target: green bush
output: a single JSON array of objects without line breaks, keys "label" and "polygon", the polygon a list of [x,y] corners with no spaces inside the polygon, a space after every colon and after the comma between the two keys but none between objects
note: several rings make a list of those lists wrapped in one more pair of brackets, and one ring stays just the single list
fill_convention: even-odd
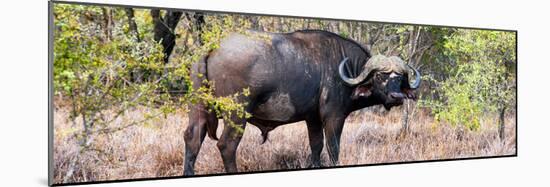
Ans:
[{"label": "green bush", "polygon": [[[76,136],[82,138],[86,142],[87,137],[99,133],[105,133],[120,130],[130,126],[144,124],[149,120],[154,119],[172,112],[177,108],[187,109],[188,104],[200,102],[208,106],[220,117],[226,119],[233,115],[245,118],[250,116],[244,110],[245,103],[236,103],[236,98],[242,95],[247,95],[247,88],[240,93],[224,97],[217,97],[212,94],[213,84],[205,81],[204,85],[195,91],[190,78],[190,68],[192,64],[198,62],[201,56],[218,47],[221,39],[231,32],[242,32],[238,26],[245,24],[243,19],[237,19],[227,16],[222,19],[215,17],[207,17],[207,21],[200,38],[202,45],[194,45],[183,54],[178,55],[169,64],[165,64],[163,60],[164,55],[162,45],[153,39],[151,17],[146,10],[136,11],[136,21],[139,25],[141,41],[137,40],[133,34],[129,32],[123,8],[100,8],[93,6],[67,5],[55,5],[54,10],[54,22],[55,28],[54,35],[54,86],[55,94],[69,100],[72,108],[70,119],[84,126],[84,132],[77,132]],[[112,122],[118,118],[123,116],[126,111],[136,107],[147,107],[152,109],[141,118],[121,126],[112,126]],[[103,22],[106,11],[112,11],[114,27],[106,28]],[[186,89],[183,94],[175,98],[170,89],[175,84]],[[110,29],[110,33],[103,31]]]},{"label": "green bush", "polygon": [[433,99],[429,99],[422,101],[423,105],[431,108],[436,120],[443,121],[455,126],[459,125],[471,130],[476,130],[480,128],[480,119],[487,113],[496,111],[508,105],[513,104],[515,91],[512,73],[510,67],[514,67],[515,59],[515,35],[512,33],[493,31],[473,30],[460,30],[445,38],[442,47],[443,56],[450,65],[445,70],[449,75],[442,80],[432,80],[438,84],[432,94],[440,97]]}]

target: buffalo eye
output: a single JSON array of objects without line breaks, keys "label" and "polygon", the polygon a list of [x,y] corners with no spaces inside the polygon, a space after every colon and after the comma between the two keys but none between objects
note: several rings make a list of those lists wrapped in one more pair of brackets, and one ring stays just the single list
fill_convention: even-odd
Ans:
[{"label": "buffalo eye", "polygon": [[375,77],[377,81],[382,82],[383,82],[388,79],[388,74],[384,73],[377,73]]}]

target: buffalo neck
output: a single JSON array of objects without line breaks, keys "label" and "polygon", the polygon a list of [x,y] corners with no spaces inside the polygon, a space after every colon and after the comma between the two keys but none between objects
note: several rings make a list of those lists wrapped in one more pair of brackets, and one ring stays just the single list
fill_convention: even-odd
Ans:
[{"label": "buffalo neck", "polygon": [[351,111],[349,111],[349,113],[368,107],[381,104],[382,103],[377,102],[377,99],[373,98],[373,96],[369,96],[371,97],[361,97],[352,101],[351,106]]}]

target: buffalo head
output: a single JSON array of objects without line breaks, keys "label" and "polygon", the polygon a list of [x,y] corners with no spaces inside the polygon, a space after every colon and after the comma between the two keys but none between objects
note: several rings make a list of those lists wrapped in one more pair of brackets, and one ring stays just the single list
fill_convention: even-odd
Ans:
[{"label": "buffalo head", "polygon": [[381,55],[375,55],[366,62],[358,76],[351,78],[356,71],[346,64],[349,58],[345,58],[339,65],[339,74],[342,80],[349,86],[353,88],[353,91],[351,96],[354,100],[362,97],[374,99],[376,103],[383,104],[386,109],[391,109],[391,107],[401,105],[405,99],[417,99],[413,91],[419,87],[421,81],[419,72],[415,69],[396,56],[388,57]]}]

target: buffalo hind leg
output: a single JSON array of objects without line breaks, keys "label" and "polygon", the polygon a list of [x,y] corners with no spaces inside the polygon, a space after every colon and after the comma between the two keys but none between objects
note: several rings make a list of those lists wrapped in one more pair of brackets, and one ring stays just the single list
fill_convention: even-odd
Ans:
[{"label": "buffalo hind leg", "polygon": [[320,158],[323,147],[324,136],[323,135],[323,130],[321,122],[319,118],[318,117],[314,117],[306,120],[308,133],[309,142],[311,150],[311,155],[312,167],[321,167],[321,162]]},{"label": "buffalo hind leg", "polygon": [[208,113],[201,104],[193,106],[189,114],[189,123],[184,135],[185,144],[185,148],[184,175],[189,176],[194,174],[194,165],[196,161],[199,152],[207,131],[206,126],[210,123],[217,123],[217,119],[215,115]]},{"label": "buffalo hind leg", "polygon": [[220,138],[217,144],[218,149],[219,148],[225,168],[227,173],[233,173],[237,172],[236,153],[239,144],[244,133],[245,126],[246,124],[246,120],[239,118],[232,118],[233,125],[229,125],[230,121],[224,120],[224,129]]},{"label": "buffalo hind leg", "polygon": [[324,121],[324,128],[327,146],[327,150],[332,166],[336,166],[338,163],[339,158],[340,140],[345,118],[329,118],[325,120]]}]

